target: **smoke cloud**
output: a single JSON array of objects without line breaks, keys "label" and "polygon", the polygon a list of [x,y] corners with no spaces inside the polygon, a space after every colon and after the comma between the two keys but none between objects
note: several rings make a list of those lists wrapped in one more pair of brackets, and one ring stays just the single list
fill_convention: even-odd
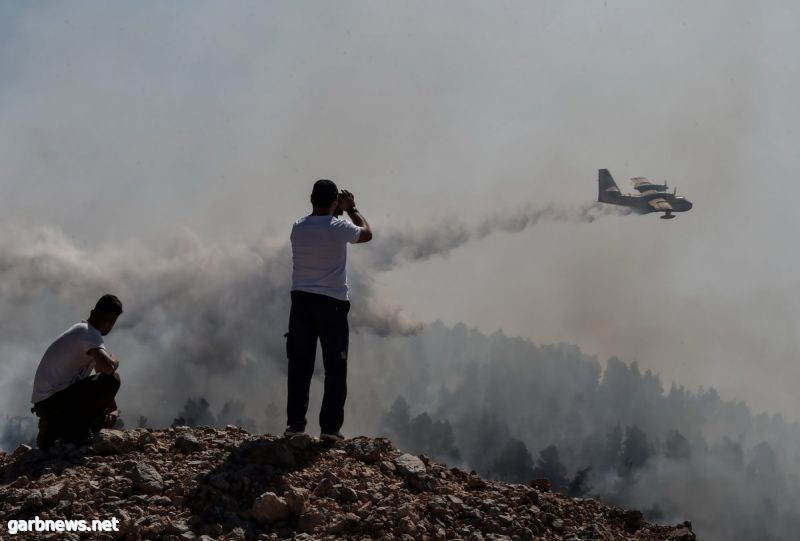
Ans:
[{"label": "smoke cloud", "polygon": [[[109,339],[112,351],[123,351],[122,373],[126,380],[123,390],[133,417],[144,416],[156,425],[165,425],[183,401],[198,395],[222,402],[234,397],[247,397],[249,414],[258,417],[266,405],[281,401],[285,361],[284,334],[288,320],[292,254],[287,244],[208,243],[187,230],[158,246],[133,241],[96,250],[83,249],[56,229],[44,227],[24,228],[6,221],[0,243],[0,308],[17,316],[3,329],[4,349],[17,351],[18,363],[8,384],[6,411],[22,412],[37,357],[36,342],[42,351],[57,332],[86,315],[94,299],[105,292],[113,292],[122,298],[126,310]],[[387,269],[403,261],[411,262],[445,254],[467,243],[480,241],[494,232],[519,232],[543,220],[568,220],[584,224],[618,212],[592,205],[581,208],[529,207],[501,219],[478,219],[475,224],[450,222],[449,227],[418,228],[416,232],[390,231],[370,245],[349,247],[357,262],[351,265],[350,279],[355,298],[351,319],[352,332],[386,337],[411,335],[420,331],[423,325],[406,314],[400,306],[376,295],[371,284],[373,271]],[[252,383],[252,372],[271,384],[270,400],[261,399],[261,385]],[[42,315],[47,306],[53,310],[43,322]],[[71,320],[64,316],[68,308],[73,312]],[[251,387],[252,396],[242,391]]]},{"label": "smoke cloud", "polygon": [[[17,413],[24,412],[37,359],[57,333],[89,314],[88,310],[102,292],[113,292],[122,299],[126,310],[108,340],[110,349],[122,357],[121,375],[124,381],[121,403],[134,416],[144,415],[157,425],[169,422],[183,401],[198,394],[222,401],[234,396],[247,397],[257,413],[268,403],[262,385],[266,384],[273,395],[281,396],[284,387],[285,335],[288,322],[291,258],[288,246],[208,244],[187,232],[158,248],[135,242],[99,250],[83,250],[59,232],[50,228],[23,229],[6,223],[0,243],[0,309],[15,316],[2,328],[3,352],[12,362],[4,366],[4,411]],[[364,273],[354,273],[350,280],[359,300],[354,303],[351,325],[354,333],[372,333],[383,336],[413,334],[421,327],[397,307],[375,296]]]},{"label": "smoke cloud", "polygon": [[466,223],[455,219],[443,220],[437,228],[426,224],[425,229],[417,227],[410,230],[391,230],[369,253],[372,265],[376,270],[383,271],[389,270],[402,261],[421,261],[436,255],[445,255],[455,249],[498,232],[511,233],[519,233],[542,222],[590,223],[607,216],[624,216],[632,213],[630,208],[593,203],[574,207],[553,204],[541,206],[531,203],[507,214],[501,212],[500,216],[483,218],[475,224]]}]

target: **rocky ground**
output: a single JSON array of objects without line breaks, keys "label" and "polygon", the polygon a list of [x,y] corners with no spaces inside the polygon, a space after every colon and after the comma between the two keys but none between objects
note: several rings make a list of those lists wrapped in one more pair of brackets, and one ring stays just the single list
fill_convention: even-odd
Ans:
[{"label": "rocky ground", "polygon": [[178,428],[166,430],[102,431],[91,448],[60,447],[45,452],[21,446],[12,454],[0,456],[0,539],[11,538],[6,529],[8,519],[102,519],[119,518],[120,532],[99,534],[20,533],[12,538],[28,539],[221,540],[311,539],[496,540],[654,540],[687,541],[696,539],[688,523],[674,527],[648,525],[637,511],[624,511],[590,499],[574,499],[547,492],[546,483],[538,482],[528,486],[485,481],[473,474],[399,451],[386,439],[355,438],[331,445],[308,437],[288,439],[250,434],[237,427],[218,428]]}]

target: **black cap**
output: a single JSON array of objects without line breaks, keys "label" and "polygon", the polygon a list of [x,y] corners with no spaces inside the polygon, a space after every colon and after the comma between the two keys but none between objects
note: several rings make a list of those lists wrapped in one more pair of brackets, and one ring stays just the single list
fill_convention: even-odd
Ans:
[{"label": "black cap", "polygon": [[338,198],[338,188],[333,181],[325,179],[320,179],[314,183],[314,184],[311,196],[312,202],[315,206],[327,206],[333,203]]}]

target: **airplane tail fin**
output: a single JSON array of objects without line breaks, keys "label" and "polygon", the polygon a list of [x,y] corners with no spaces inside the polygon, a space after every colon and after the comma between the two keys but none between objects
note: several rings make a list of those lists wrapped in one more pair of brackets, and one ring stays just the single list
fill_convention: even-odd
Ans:
[{"label": "airplane tail fin", "polygon": [[598,202],[604,202],[608,201],[615,196],[620,196],[620,191],[608,169],[600,169],[598,177],[599,190],[598,193]]}]

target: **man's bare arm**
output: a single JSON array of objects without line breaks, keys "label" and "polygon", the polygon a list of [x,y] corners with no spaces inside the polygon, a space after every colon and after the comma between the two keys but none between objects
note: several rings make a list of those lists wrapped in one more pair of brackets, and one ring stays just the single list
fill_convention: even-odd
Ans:
[{"label": "man's bare arm", "polygon": [[344,195],[341,199],[340,204],[343,210],[347,213],[354,225],[362,228],[357,243],[369,242],[373,237],[371,228],[366,220],[360,212],[355,208],[354,195],[348,191],[343,191]]},{"label": "man's bare arm", "polygon": [[357,243],[363,243],[372,240],[373,236],[371,229],[366,219],[362,216],[360,212],[356,210],[353,210],[347,213],[354,224],[362,228],[362,230],[359,236]]},{"label": "man's bare arm", "polygon": [[107,352],[104,348],[96,348],[89,351],[89,353],[95,361],[95,371],[101,374],[113,374],[116,370],[118,368],[119,362],[110,355]]}]

